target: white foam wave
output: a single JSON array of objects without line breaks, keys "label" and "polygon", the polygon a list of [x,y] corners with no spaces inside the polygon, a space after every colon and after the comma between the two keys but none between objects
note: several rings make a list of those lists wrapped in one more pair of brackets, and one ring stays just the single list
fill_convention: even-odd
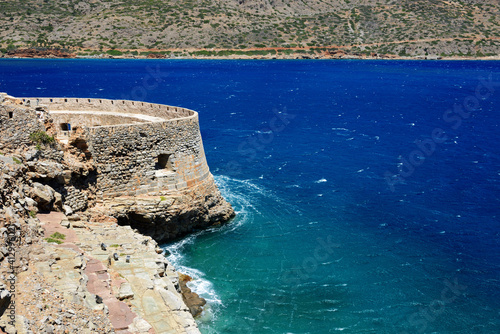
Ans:
[{"label": "white foam wave", "polygon": [[262,197],[267,201],[274,201],[280,203],[281,207],[285,207],[292,212],[300,214],[297,208],[289,203],[282,200],[273,192],[258,184],[259,179],[253,180],[245,180],[232,178],[224,175],[214,175],[215,182],[225,199],[232,205],[236,212],[236,216],[230,223],[198,232],[190,236],[164,247],[169,252],[168,260],[177,270],[193,278],[188,284],[192,290],[208,301],[199,320],[200,324],[213,322],[217,317],[220,310],[224,308],[224,302],[218,293],[217,289],[204,272],[186,265],[185,253],[189,251],[189,247],[195,243],[197,238],[201,236],[220,236],[221,234],[236,233],[241,233],[242,227],[251,226],[255,218],[261,214],[254,204],[262,201]]},{"label": "white foam wave", "polygon": [[194,291],[205,299],[210,306],[222,305],[222,301],[215,289],[213,284],[205,278],[205,274],[195,269],[184,267],[182,268],[187,274],[193,278],[187,285]]},{"label": "white foam wave", "polygon": [[189,246],[195,243],[196,239],[200,236],[209,233],[226,234],[236,230],[247,224],[251,224],[258,211],[252,204],[252,196],[259,195],[270,198],[274,195],[267,190],[255,184],[248,180],[241,180],[235,179],[225,176],[216,176],[214,178],[217,185],[223,195],[233,206],[236,212],[236,216],[230,223],[220,227],[204,230],[164,247],[165,250],[169,253],[168,260],[178,271],[188,275],[193,279],[187,284],[192,290],[208,301],[200,318],[200,322],[209,322],[214,321],[217,316],[218,312],[223,306],[223,302],[212,282],[207,278],[205,273],[197,269],[186,266],[184,254]]},{"label": "white foam wave", "polygon": [[213,321],[216,315],[213,310],[222,307],[222,301],[212,283],[205,277],[206,275],[201,271],[184,265],[184,257],[183,252],[187,246],[193,244],[199,233],[183,239],[177,242],[164,247],[164,249],[168,251],[169,255],[167,258],[171,264],[175,267],[177,271],[190,276],[192,279],[188,284],[189,288],[207,301],[207,305],[204,310],[201,321]]},{"label": "white foam wave", "polygon": [[187,237],[177,242],[164,247],[162,248],[167,251],[168,257],[169,262],[176,268],[180,268],[183,258],[182,251],[184,250],[187,245],[193,244],[195,239],[195,235],[189,237]]},{"label": "white foam wave", "polygon": [[323,183],[327,182],[327,179],[323,178],[314,182],[315,183]]},{"label": "white foam wave", "polygon": [[255,196],[263,196],[270,200],[273,200],[287,206],[291,205],[287,202],[285,202],[281,199],[273,192],[260,185],[257,184],[251,181],[253,180],[238,179],[223,175],[214,176],[215,182],[222,194],[224,198],[230,202],[235,207],[241,204],[247,205],[257,211],[255,207],[251,204]]}]

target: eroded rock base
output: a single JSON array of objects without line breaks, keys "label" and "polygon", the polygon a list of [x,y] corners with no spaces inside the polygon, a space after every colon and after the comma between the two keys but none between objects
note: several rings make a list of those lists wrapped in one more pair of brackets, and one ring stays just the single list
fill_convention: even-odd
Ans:
[{"label": "eroded rock base", "polygon": [[200,184],[185,191],[163,196],[154,196],[118,197],[106,200],[92,209],[93,212],[106,213],[117,218],[120,225],[129,225],[138,230],[143,234],[150,236],[159,242],[170,241],[197,230],[224,223],[230,220],[235,214],[230,204],[224,200],[215,184],[212,175]]}]

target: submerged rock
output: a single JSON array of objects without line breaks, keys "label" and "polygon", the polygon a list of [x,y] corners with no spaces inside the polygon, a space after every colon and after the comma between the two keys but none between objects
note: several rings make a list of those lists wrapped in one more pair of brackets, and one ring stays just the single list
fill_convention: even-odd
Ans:
[{"label": "submerged rock", "polygon": [[193,279],[189,276],[184,274],[179,274],[179,281],[180,287],[184,302],[188,307],[193,317],[196,317],[202,313],[203,309],[202,307],[206,304],[206,300],[198,295],[198,294],[192,291],[186,284]]}]

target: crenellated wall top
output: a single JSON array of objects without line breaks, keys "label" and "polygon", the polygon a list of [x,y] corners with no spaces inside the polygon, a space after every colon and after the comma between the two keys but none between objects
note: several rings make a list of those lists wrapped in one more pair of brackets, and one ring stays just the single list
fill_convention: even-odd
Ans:
[{"label": "crenellated wall top", "polygon": [[72,114],[89,112],[93,112],[92,114],[96,115],[100,112],[107,115],[111,113],[116,113],[116,116],[135,117],[134,115],[143,115],[170,120],[197,118],[197,112],[192,110],[180,107],[138,101],[122,100],[99,99],[93,98],[22,98],[23,103],[32,107],[46,107],[50,113],[53,112],[59,114],[64,113],[66,110]]}]

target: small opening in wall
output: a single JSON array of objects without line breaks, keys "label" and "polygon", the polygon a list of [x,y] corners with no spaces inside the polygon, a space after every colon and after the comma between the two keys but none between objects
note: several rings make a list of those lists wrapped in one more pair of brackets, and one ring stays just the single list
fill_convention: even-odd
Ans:
[{"label": "small opening in wall", "polygon": [[172,156],[172,154],[160,154],[157,159],[157,162],[155,166],[156,174],[156,176],[161,176],[166,174],[173,173]]},{"label": "small opening in wall", "polygon": [[12,119],[13,117],[13,112],[8,112],[9,119]]},{"label": "small opening in wall", "polygon": [[61,123],[60,126],[62,131],[71,131],[71,124],[69,123]]}]

